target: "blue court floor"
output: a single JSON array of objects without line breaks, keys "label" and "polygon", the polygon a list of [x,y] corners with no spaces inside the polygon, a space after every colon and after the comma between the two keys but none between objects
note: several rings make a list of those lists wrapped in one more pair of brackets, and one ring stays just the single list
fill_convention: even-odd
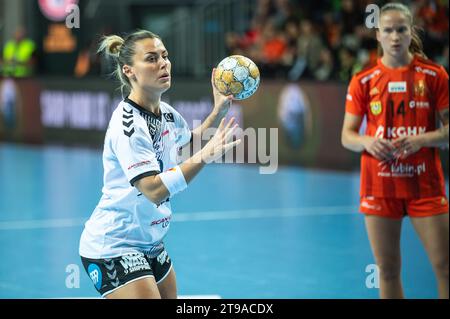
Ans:
[{"label": "blue court floor", "polygon": [[[374,263],[365,230],[363,216],[358,213],[359,174],[280,167],[274,175],[260,175],[257,165],[218,164],[206,167],[186,190],[173,199],[174,219],[165,242],[177,274],[179,294],[186,297],[202,295],[224,298],[378,298],[378,289],[366,285],[367,278],[374,273],[365,269]],[[78,244],[83,224],[87,220],[101,195],[102,175],[101,151],[77,148],[20,146],[0,143],[0,298],[85,298],[99,297],[82,266],[78,254]],[[437,298],[436,283],[426,255],[408,219],[404,220],[402,239],[404,292],[408,298]]]}]

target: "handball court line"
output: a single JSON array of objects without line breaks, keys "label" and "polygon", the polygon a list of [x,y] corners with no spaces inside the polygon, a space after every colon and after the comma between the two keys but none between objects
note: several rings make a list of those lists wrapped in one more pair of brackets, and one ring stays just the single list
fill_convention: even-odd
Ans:
[{"label": "handball court line", "polygon": [[[212,211],[185,213],[176,213],[172,215],[172,222],[208,221],[231,220],[247,219],[270,218],[290,217],[313,216],[350,215],[357,214],[358,206],[333,206],[313,207],[291,208],[252,209],[244,210]],[[78,227],[83,225],[88,218],[82,218],[48,219],[0,221],[0,230],[27,230],[38,229],[55,228]]]}]

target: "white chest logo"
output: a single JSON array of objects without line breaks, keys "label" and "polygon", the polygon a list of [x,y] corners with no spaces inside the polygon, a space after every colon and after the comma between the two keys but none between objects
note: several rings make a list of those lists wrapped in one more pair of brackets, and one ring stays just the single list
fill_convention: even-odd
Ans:
[{"label": "white chest logo", "polygon": [[391,93],[402,93],[407,92],[407,88],[405,80],[401,82],[389,82],[388,85],[388,92]]}]

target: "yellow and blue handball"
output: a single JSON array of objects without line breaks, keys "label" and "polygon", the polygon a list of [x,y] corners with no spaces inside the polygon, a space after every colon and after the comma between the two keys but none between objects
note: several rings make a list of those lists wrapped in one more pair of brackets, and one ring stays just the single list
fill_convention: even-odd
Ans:
[{"label": "yellow and blue handball", "polygon": [[233,94],[234,98],[237,100],[242,100],[248,98],[256,92],[260,82],[260,73],[258,68],[254,62],[248,58],[240,55],[234,55],[227,57],[220,62],[216,68],[214,75],[214,84],[218,91],[225,95]]}]

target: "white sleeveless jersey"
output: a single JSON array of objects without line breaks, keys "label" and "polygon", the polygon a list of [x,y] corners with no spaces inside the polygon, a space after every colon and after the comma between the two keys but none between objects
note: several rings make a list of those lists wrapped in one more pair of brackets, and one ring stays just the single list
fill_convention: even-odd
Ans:
[{"label": "white sleeveless jersey", "polygon": [[164,102],[160,102],[160,113],[159,117],[126,98],[121,102],[113,113],[106,133],[103,153],[104,181],[103,194],[90,219],[86,222],[80,241],[79,252],[81,256],[95,259],[116,257],[126,253],[139,251],[154,256],[161,252],[163,245],[162,241],[169,228],[172,214],[169,200],[157,205],[153,203],[142,194],[133,185],[138,179],[165,171],[177,165],[177,152],[180,147],[188,143],[191,138],[191,132],[186,122],[176,110]]}]

